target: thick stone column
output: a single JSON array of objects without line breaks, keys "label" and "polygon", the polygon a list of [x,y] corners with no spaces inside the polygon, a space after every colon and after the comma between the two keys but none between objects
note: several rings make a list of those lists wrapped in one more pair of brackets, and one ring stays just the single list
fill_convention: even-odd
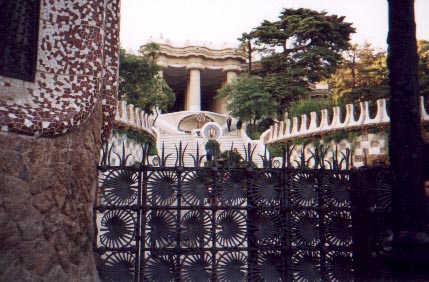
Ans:
[{"label": "thick stone column", "polygon": [[200,70],[198,69],[191,69],[190,72],[190,81],[188,97],[189,101],[189,109],[187,110],[194,111],[200,111],[201,109],[201,87],[200,74]]},{"label": "thick stone column", "polygon": [[[226,74],[225,80],[224,81],[220,87],[224,87],[226,84],[235,82],[237,79],[237,75],[241,69],[239,68],[241,67],[233,65],[229,65],[225,67],[224,66],[223,70]],[[223,98],[222,100],[217,100],[215,103],[215,111],[221,114],[228,114],[228,111],[226,107],[226,102]]]},{"label": "thick stone column", "polygon": [[158,71],[158,76],[161,78],[165,77],[164,76],[164,69],[168,68],[168,63],[167,63],[163,61],[157,61],[157,65],[161,67],[161,70]]},{"label": "thick stone column", "polygon": [[188,86],[187,92],[186,95],[186,101],[187,101],[185,110],[190,111],[201,111],[201,71],[205,67],[201,64],[197,63],[193,63],[187,66],[187,67],[190,71]]},{"label": "thick stone column", "polygon": [[227,71],[226,74],[226,81],[227,83],[231,83],[237,81],[237,72],[235,71]]},{"label": "thick stone column", "polygon": [[100,102],[95,108],[93,113],[84,124],[72,132],[55,138],[37,138],[10,133],[0,133],[0,153],[2,157],[0,164],[0,281],[40,281],[53,282],[98,281],[92,246],[94,238],[93,208],[95,192],[98,181],[98,173],[96,167],[100,152],[102,114]]}]

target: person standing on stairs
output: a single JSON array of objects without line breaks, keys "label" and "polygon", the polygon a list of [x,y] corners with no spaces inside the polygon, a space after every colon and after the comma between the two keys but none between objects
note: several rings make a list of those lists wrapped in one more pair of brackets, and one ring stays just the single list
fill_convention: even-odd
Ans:
[{"label": "person standing on stairs", "polygon": [[236,126],[238,133],[237,131],[237,136],[241,136],[241,134],[242,122],[240,118],[237,122]]},{"label": "person standing on stairs", "polygon": [[231,132],[231,128],[232,120],[230,116],[229,116],[227,120],[227,124],[228,132]]}]

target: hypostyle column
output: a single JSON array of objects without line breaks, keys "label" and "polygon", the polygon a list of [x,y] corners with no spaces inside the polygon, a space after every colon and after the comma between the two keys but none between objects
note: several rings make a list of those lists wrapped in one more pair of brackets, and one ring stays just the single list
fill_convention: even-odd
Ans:
[{"label": "hypostyle column", "polygon": [[167,62],[161,61],[157,61],[157,65],[161,68],[158,72],[158,76],[161,78],[163,78],[164,69],[168,68],[168,66],[169,66]]},{"label": "hypostyle column", "polygon": [[226,74],[226,80],[227,84],[230,83],[237,81],[237,72],[235,71],[227,71]]},{"label": "hypostyle column", "polygon": [[188,97],[189,109],[187,110],[194,111],[200,111],[201,109],[201,83],[200,78],[201,74],[199,69],[191,69],[190,72],[190,77],[189,90]]},{"label": "hypostyle column", "polygon": [[194,63],[187,66],[190,71],[189,78],[188,87],[186,95],[186,109],[184,110],[191,111],[201,111],[201,70],[205,68],[202,64]]},{"label": "hypostyle column", "polygon": [[222,70],[226,73],[226,83],[231,83],[236,81],[237,79],[237,75],[241,70],[241,66],[237,65],[225,65]]},{"label": "hypostyle column", "polygon": [[[222,87],[223,87],[227,84],[235,82],[237,78],[239,71],[240,73],[241,67],[237,65],[228,65],[223,68],[223,70],[226,74],[226,76],[224,82],[222,83]],[[228,112],[226,108],[226,102],[223,98],[222,100],[217,100],[215,106],[216,112],[217,112],[221,114],[228,114]]]}]

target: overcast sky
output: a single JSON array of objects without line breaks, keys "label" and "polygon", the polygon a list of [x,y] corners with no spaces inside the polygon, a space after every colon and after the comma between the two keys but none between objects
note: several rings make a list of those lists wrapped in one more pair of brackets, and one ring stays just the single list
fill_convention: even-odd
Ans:
[{"label": "overcast sky", "polygon": [[[352,42],[361,44],[366,40],[376,47],[386,49],[387,27],[388,23],[387,14],[387,0],[237,0],[121,0],[121,43],[123,48],[138,50],[139,46],[147,42],[150,37],[169,39],[174,43],[183,44],[188,40],[192,42],[210,42],[217,46],[221,45],[225,42],[229,44],[238,44],[237,38],[244,32],[249,32],[264,20],[276,21],[283,8],[308,8],[320,11],[324,10],[331,14],[346,16],[346,21],[351,22],[356,29],[356,33],[352,37]],[[415,0],[417,32],[417,38],[429,40],[429,0]]]}]

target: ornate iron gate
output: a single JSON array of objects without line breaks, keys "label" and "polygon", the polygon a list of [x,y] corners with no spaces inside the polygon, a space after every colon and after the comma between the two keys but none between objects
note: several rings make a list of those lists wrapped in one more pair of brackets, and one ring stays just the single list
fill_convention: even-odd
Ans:
[{"label": "ornate iron gate", "polygon": [[[266,160],[267,168],[221,166],[216,161],[208,167],[199,167],[200,159],[196,154],[196,167],[185,167],[181,165],[185,151],[180,146],[177,153],[178,167],[162,167],[166,158],[161,157],[161,167],[148,166],[145,155],[141,164],[134,166],[125,166],[126,158],[123,154],[120,166],[107,165],[107,151],[99,168],[101,177],[94,214],[97,232],[95,243],[96,256],[99,260],[99,273],[104,281],[349,281],[354,280],[356,264],[359,256],[353,240],[357,236],[353,214],[357,209],[353,205],[354,190],[350,170],[289,168],[286,158],[280,168],[270,168],[271,161]],[[250,162],[253,157],[248,153]]]}]

